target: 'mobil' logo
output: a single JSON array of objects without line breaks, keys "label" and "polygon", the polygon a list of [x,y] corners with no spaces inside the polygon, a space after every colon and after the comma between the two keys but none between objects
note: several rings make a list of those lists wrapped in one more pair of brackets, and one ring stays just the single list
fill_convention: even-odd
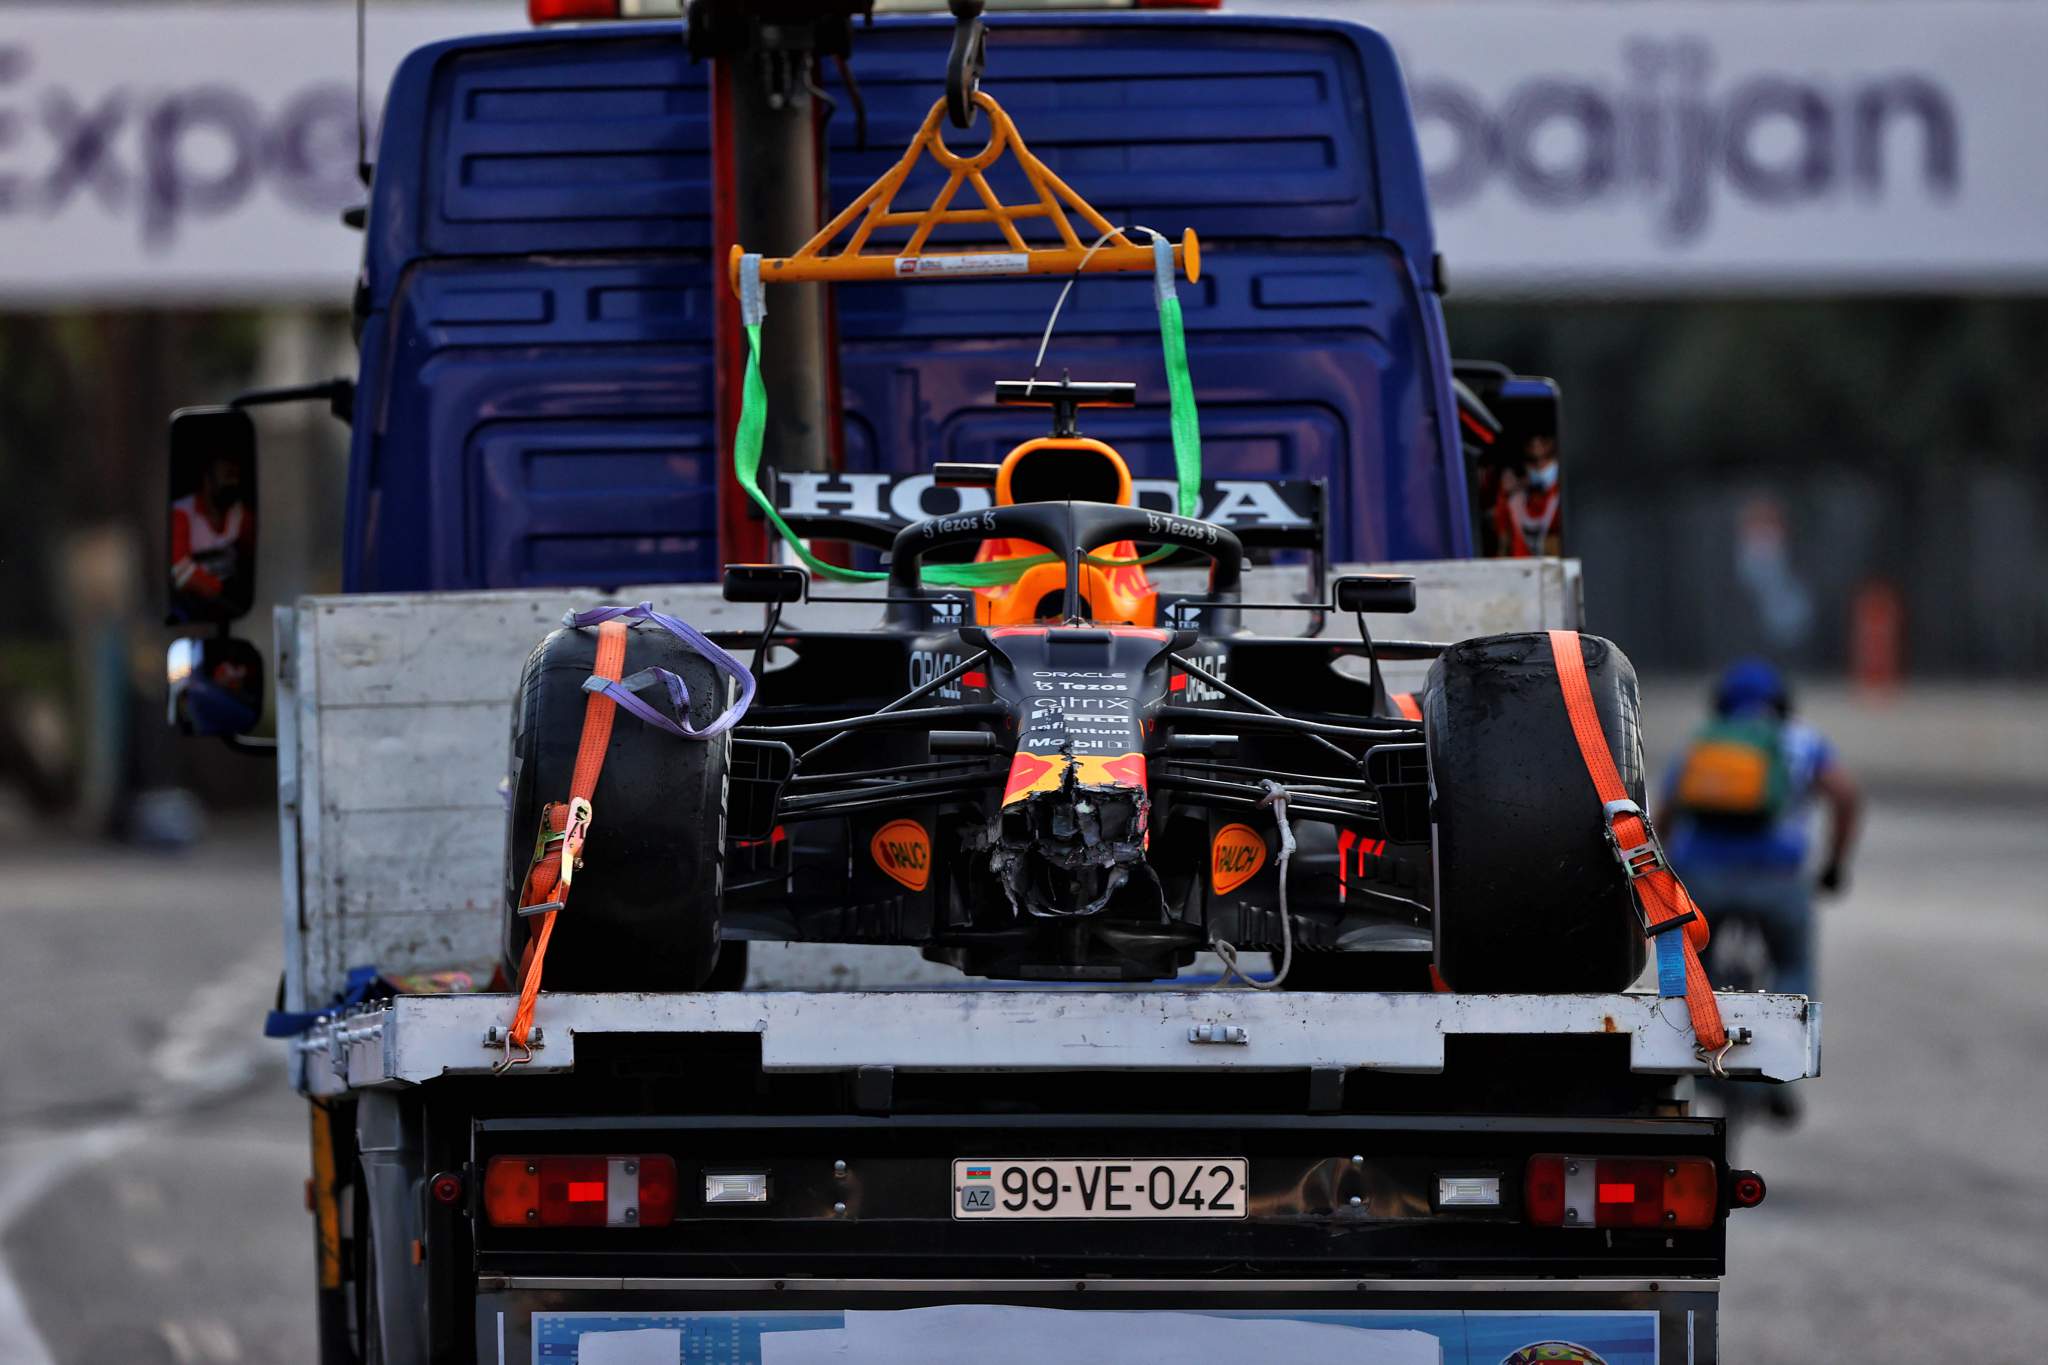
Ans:
[{"label": "'mobil' logo", "polygon": [[1244,824],[1232,823],[1219,830],[1212,845],[1212,888],[1217,895],[1227,894],[1253,877],[1262,867],[1266,857],[1266,848],[1263,836]]},{"label": "'mobil' logo", "polygon": [[915,820],[899,819],[887,823],[877,830],[871,841],[871,854],[878,867],[886,874],[913,891],[923,891],[928,883],[931,864],[931,840],[925,828]]}]

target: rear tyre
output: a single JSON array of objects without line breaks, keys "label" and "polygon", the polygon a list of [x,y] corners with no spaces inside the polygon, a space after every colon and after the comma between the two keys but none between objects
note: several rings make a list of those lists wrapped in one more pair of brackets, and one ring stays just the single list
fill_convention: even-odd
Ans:
[{"label": "rear tyre", "polygon": [[[1646,949],[1624,876],[1606,839],[1599,801],[1570,726],[1547,635],[1534,633],[1485,637],[1456,644],[1433,664],[1422,699],[1434,810],[1435,936],[1437,969],[1451,989],[1462,991],[1602,992],[1625,989],[1643,969]],[[1627,791],[1640,806],[1644,799],[1637,678],[1627,658],[1609,640],[1583,635],[1583,652],[1597,712]]]},{"label": "rear tyre", "polygon": [[[718,968],[729,754],[727,735],[701,741],[673,736],[622,713],[617,715],[592,803],[592,827],[567,908],[556,920],[544,967],[546,987],[566,991],[674,991],[700,988]],[[596,631],[561,628],[541,643],[527,661],[513,715],[510,774],[511,796],[505,875],[505,955],[507,974],[514,983],[533,922],[516,913],[545,804],[567,800],[588,700],[581,686],[594,670]],[[688,685],[690,724],[706,726],[726,705],[727,682],[706,659],[664,630],[636,626],[629,631],[624,676],[652,667],[667,668]],[[655,706],[667,705],[657,687],[641,694]]]}]

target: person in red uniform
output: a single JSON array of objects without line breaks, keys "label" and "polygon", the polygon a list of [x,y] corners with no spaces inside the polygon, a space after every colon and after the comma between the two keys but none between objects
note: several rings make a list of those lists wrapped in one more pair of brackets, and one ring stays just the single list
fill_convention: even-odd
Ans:
[{"label": "person in red uniform", "polygon": [[170,530],[173,587],[180,597],[216,600],[237,576],[241,559],[247,551],[252,522],[246,506],[241,467],[234,459],[225,456],[212,459],[204,469],[198,490],[172,503]]},{"label": "person in red uniform", "polygon": [[1503,557],[1524,557],[1561,554],[1562,550],[1560,467],[1557,444],[1553,436],[1531,436],[1526,447],[1526,461],[1519,470],[1503,473],[1493,512],[1496,553]]}]

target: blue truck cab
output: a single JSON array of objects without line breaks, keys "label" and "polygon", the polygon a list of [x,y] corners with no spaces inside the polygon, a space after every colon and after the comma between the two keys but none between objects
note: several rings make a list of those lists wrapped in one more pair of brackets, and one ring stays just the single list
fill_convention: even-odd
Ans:
[{"label": "blue truck cab", "polygon": [[[446,590],[707,580],[718,576],[720,500],[731,501],[731,413],[720,419],[720,382],[741,357],[719,340],[710,67],[692,60],[678,24],[642,22],[465,38],[424,47],[403,62],[385,107],[356,306],[361,338],[348,491],[345,585],[349,591]],[[1391,48],[1377,32],[1339,21],[1126,12],[1003,16],[986,79],[1036,154],[1115,222],[1200,233],[1205,270],[1181,292],[1210,475],[1323,481],[1331,510],[1327,550],[1334,561],[1466,557],[1474,540],[1433,235],[1407,94]],[[1029,374],[1058,280],[953,282],[942,288],[851,284],[835,291],[845,471],[910,474],[939,460],[988,461],[1037,431],[1033,414],[995,406],[994,382]],[[1139,383],[1139,405],[1092,418],[1090,430],[1123,451],[1140,477],[1172,474],[1165,380],[1148,280],[1090,275],[1065,308],[1047,372]],[[865,147],[843,109],[828,125],[829,202],[846,204],[893,162],[941,91],[950,23],[902,16],[859,29],[853,62],[868,115]]]}]

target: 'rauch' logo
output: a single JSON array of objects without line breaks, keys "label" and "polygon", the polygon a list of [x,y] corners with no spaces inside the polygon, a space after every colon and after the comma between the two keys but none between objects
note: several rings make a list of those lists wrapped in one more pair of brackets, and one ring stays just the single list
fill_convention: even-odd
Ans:
[{"label": "'rauch' logo", "polygon": [[924,891],[930,875],[931,847],[929,833],[915,820],[900,819],[889,822],[877,830],[871,841],[871,854],[877,866],[887,875],[913,891]]},{"label": "'rauch' logo", "polygon": [[1212,887],[1217,895],[1226,894],[1252,878],[1261,868],[1267,856],[1263,836],[1246,825],[1232,823],[1219,830],[1212,845]]}]

